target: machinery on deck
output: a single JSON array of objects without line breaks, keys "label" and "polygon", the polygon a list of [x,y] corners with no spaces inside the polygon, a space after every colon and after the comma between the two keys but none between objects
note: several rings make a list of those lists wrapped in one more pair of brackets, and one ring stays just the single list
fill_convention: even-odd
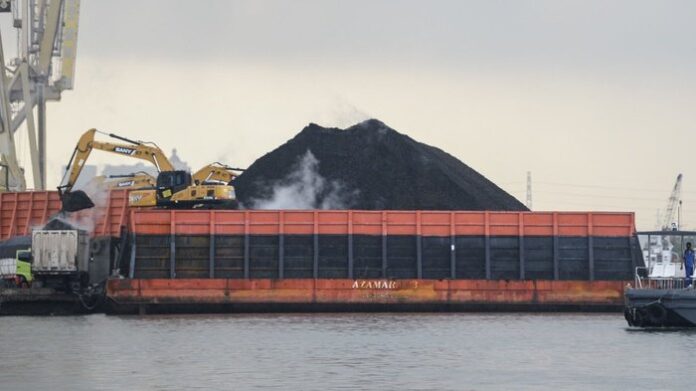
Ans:
[{"label": "machinery on deck", "polygon": [[63,211],[72,212],[93,207],[95,205],[83,190],[73,191],[73,187],[93,149],[101,150],[148,161],[156,167],[158,174],[154,188],[145,179],[141,190],[127,182],[128,187],[135,188],[129,195],[129,205],[133,207],[200,208],[216,208],[235,209],[237,205],[234,189],[229,183],[228,178],[232,179],[237,174],[230,168],[218,163],[214,163],[205,167],[192,175],[188,171],[177,170],[159,147],[154,144],[133,140],[113,134],[108,134],[109,137],[125,142],[127,144],[98,141],[94,140],[97,129],[91,129],[83,134],[75,148],[68,164],[66,174],[68,178],[66,183],[58,187],[61,198]]}]

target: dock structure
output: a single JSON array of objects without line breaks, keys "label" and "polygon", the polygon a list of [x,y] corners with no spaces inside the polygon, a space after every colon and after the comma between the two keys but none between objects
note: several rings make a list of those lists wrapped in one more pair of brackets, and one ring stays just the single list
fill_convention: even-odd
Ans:
[{"label": "dock structure", "polygon": [[80,297],[72,293],[60,292],[50,288],[8,289],[0,289],[0,315],[64,315],[88,313],[93,312],[96,308],[89,304],[85,306],[80,301]]}]

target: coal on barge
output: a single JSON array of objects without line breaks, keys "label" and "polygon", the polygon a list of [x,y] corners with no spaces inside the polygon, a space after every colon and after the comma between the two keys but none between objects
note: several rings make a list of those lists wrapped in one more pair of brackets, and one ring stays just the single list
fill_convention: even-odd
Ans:
[{"label": "coal on barge", "polygon": [[[68,223],[84,227],[88,221],[91,234],[89,267],[100,270],[89,273],[91,286],[102,283],[105,301],[97,310],[118,313],[250,311],[372,311],[523,310],[620,310],[623,305],[623,289],[633,278],[635,268],[643,266],[643,259],[636,240],[633,213],[593,212],[517,212],[298,210],[182,210],[128,209],[126,190],[113,190],[103,206],[70,215]],[[0,193],[0,235],[3,240],[32,233],[32,228],[42,226],[61,206],[56,192]],[[0,292],[0,312],[13,300]]]}]

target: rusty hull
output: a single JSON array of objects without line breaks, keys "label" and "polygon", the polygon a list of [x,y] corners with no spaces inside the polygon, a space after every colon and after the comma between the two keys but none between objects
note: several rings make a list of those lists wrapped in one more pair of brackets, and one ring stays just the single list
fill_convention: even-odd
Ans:
[{"label": "rusty hull", "polygon": [[458,311],[477,310],[503,311],[514,310],[545,311],[614,311],[622,309],[625,281],[507,281],[465,280],[410,280],[290,279],[281,280],[263,279],[121,279],[108,281],[107,294],[113,312],[223,312],[252,311],[256,312],[279,311],[358,311],[367,310],[390,311]]}]

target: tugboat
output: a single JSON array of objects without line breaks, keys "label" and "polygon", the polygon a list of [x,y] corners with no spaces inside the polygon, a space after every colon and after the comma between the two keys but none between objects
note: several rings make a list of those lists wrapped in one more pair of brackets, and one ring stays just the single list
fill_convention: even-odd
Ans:
[{"label": "tugboat", "polygon": [[646,328],[679,327],[696,327],[696,293],[694,276],[687,278],[684,268],[683,255],[687,243],[692,243],[696,248],[696,231],[653,231],[637,233],[642,246],[646,266],[636,268],[633,287],[630,283],[625,290],[625,309],[624,314],[629,326]]}]

